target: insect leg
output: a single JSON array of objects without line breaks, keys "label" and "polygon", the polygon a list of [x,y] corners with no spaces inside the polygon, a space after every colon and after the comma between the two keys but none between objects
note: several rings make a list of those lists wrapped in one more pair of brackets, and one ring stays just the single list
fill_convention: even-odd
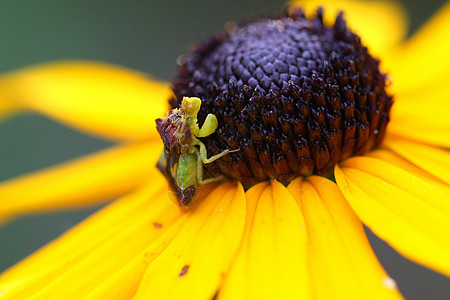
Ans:
[{"label": "insect leg", "polygon": [[196,147],[194,147],[195,154],[197,157],[197,180],[200,184],[203,180],[203,165],[202,160],[200,156]]},{"label": "insect leg", "polygon": [[194,148],[194,155],[197,155],[197,178],[198,184],[206,184],[220,181],[224,179],[224,176],[213,177],[211,178],[203,179],[203,163],[201,158],[199,152],[195,146]]},{"label": "insect leg", "polygon": [[200,148],[200,157],[203,163],[205,164],[210,163],[230,153],[239,151],[239,149],[231,150],[227,149],[218,154],[213,156],[209,158],[207,158],[207,151],[205,145],[200,141],[198,141],[198,144]]},{"label": "insect leg", "polygon": [[221,175],[222,176],[215,177],[204,179],[203,180],[198,183],[200,184],[207,184],[215,182],[217,182],[221,181],[225,179],[225,177]]}]

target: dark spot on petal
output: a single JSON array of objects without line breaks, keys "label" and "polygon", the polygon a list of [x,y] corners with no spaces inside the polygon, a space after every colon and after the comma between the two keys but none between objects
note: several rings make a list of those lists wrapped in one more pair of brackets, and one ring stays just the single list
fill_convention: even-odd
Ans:
[{"label": "dark spot on petal", "polygon": [[157,222],[153,222],[154,227],[158,229],[162,228],[163,225],[162,224]]},{"label": "dark spot on petal", "polygon": [[185,265],[181,270],[180,275],[179,273],[179,277],[182,277],[187,274],[188,271],[190,266],[189,265]]}]

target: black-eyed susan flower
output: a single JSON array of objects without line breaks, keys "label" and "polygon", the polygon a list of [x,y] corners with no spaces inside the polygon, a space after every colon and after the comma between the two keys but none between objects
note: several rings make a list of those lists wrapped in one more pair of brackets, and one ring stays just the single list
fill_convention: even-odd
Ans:
[{"label": "black-eyed susan flower", "polygon": [[[307,19],[299,9],[276,17],[260,19],[239,27],[231,27],[203,43],[185,60],[173,82],[173,95],[168,85],[124,69],[97,63],[77,62],[49,64],[21,70],[1,76],[0,113],[5,115],[14,111],[33,110],[88,133],[118,141],[121,145],[109,150],[0,184],[0,219],[7,219],[19,214],[89,203],[113,197],[121,197],[56,240],[0,275],[0,299],[59,299],[76,298],[99,299],[127,299],[131,298],[236,299],[261,298],[380,299],[401,298],[394,281],[383,269],[372,252],[362,227],[363,223],[405,257],[448,276],[450,270],[450,175],[450,110],[447,79],[450,72],[450,61],[446,58],[450,45],[450,5],[446,5],[424,28],[408,41],[402,42],[402,24],[398,6],[389,2],[365,3],[347,2],[331,3]],[[202,125],[207,113],[213,113],[220,122],[216,132],[201,139],[209,153],[215,155],[226,148],[238,150],[204,166],[205,178],[226,177],[229,181],[203,185],[196,203],[189,209],[179,209],[167,200],[167,181],[155,167],[163,147],[153,120],[164,116],[168,109],[179,105],[184,95],[203,99],[198,121]],[[337,10],[343,8],[351,26],[362,38],[353,33]],[[395,33],[387,35],[388,30],[374,30],[383,25]],[[317,3],[309,1],[301,5],[317,7]]]}]

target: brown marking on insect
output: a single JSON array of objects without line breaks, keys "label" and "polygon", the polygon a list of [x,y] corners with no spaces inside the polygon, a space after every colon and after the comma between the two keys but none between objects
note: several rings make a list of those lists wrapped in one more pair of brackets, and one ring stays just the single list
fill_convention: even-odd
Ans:
[{"label": "brown marking on insect", "polygon": [[187,273],[190,266],[189,265],[185,265],[181,270],[180,275],[179,273],[179,277],[183,277]]},{"label": "brown marking on insect", "polygon": [[169,157],[175,155],[178,160],[179,155],[187,152],[192,141],[192,134],[190,128],[186,123],[186,119],[183,113],[180,109],[176,108],[177,109],[172,109],[167,113],[166,118],[160,118],[156,119],[157,129],[163,141],[165,149]]},{"label": "brown marking on insect", "polygon": [[180,203],[187,206],[192,200],[199,189],[193,186],[190,186],[185,189],[178,189],[178,195]]}]

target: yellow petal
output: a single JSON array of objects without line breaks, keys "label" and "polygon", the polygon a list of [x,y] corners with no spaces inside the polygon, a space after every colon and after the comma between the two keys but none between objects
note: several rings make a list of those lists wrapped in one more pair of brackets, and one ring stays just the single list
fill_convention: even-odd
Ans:
[{"label": "yellow petal", "polygon": [[107,200],[122,195],[146,181],[156,170],[155,165],[161,150],[160,142],[156,140],[150,142],[121,146],[106,150],[69,162],[1,183],[0,188],[0,217],[13,216],[18,214],[81,206]]},{"label": "yellow petal", "polygon": [[450,147],[450,114],[450,107],[449,103],[450,87],[443,88],[436,86],[429,90],[425,90],[420,92],[416,92],[415,95],[399,95],[396,100],[391,112],[391,120],[388,125],[388,132],[404,137],[416,140],[417,141],[444,147]]},{"label": "yellow petal", "polygon": [[336,184],[324,178],[316,176],[310,176],[306,182],[296,178],[288,187],[303,211],[308,235],[308,261],[311,272],[315,295],[315,299],[397,299],[401,298],[393,280],[385,272],[375,256],[367,239],[362,225],[343,197]]},{"label": "yellow petal", "polygon": [[7,118],[18,112],[20,110],[20,106],[15,102],[10,99],[4,95],[4,91],[2,91],[0,86],[0,121],[2,121]]},{"label": "yellow petal", "polygon": [[450,185],[450,151],[429,146],[393,136],[384,141],[384,145],[423,169]]},{"label": "yellow petal", "polygon": [[[446,126],[441,128],[437,128],[432,125],[428,126],[426,122],[420,124],[416,123],[408,126],[406,121],[401,123],[399,122],[391,122],[388,126],[388,132],[402,137],[411,139],[417,141],[440,147],[450,148],[450,127]],[[419,126],[421,124],[424,126]],[[420,118],[416,119],[419,120]]]},{"label": "yellow petal", "polygon": [[[153,240],[164,233],[180,218],[180,210],[169,202],[165,191],[165,183],[163,177],[157,174],[150,184],[146,185],[140,190],[115,202],[111,205],[97,213],[67,233],[4,273],[0,278],[0,290],[3,295],[3,299],[65,299],[69,295],[83,295],[96,287],[112,274],[145,250]],[[136,277],[134,284],[136,290],[141,278]]]},{"label": "yellow petal", "polygon": [[401,93],[407,91],[413,91],[430,90],[435,87],[448,85],[448,79],[450,75],[450,61],[447,56],[450,51],[450,2],[447,2],[420,30],[401,47],[398,47],[397,51],[392,53],[385,66],[389,67],[388,71],[394,80],[393,88],[396,93]]},{"label": "yellow petal", "polygon": [[310,299],[311,295],[306,256],[306,234],[302,215],[297,205],[287,189],[277,181],[270,184],[262,183],[255,186],[246,192],[247,202],[247,212],[245,233],[239,252],[231,268],[226,277],[224,285],[219,293],[219,299]]},{"label": "yellow petal", "polygon": [[245,216],[245,198],[242,186],[235,182],[220,185],[194,209],[188,212],[189,216],[179,232],[170,244],[149,266],[143,279],[135,299],[211,299],[218,289],[239,245],[243,233]]},{"label": "yellow petal", "polygon": [[40,113],[72,127],[97,136],[116,140],[138,138],[148,135],[155,131],[155,119],[165,114],[167,110],[167,100],[171,92],[167,84],[154,81],[144,74],[108,64],[80,61],[76,62],[62,62],[42,65],[24,69],[3,75],[0,79],[0,88],[9,100],[16,103],[26,109]]},{"label": "yellow petal", "polygon": [[450,236],[450,195],[435,188],[425,181],[394,166],[377,159],[366,157],[354,157],[342,163],[342,167],[335,167],[335,177],[338,185],[347,200],[360,219],[380,237],[386,241],[400,253],[414,261],[427,266],[439,272],[450,275],[450,240],[446,237]]},{"label": "yellow petal", "polygon": [[395,102],[394,108],[401,106],[397,112],[400,116],[405,115],[410,115],[411,113],[415,113],[423,111],[430,112],[440,113],[440,111],[436,110],[436,107],[443,108],[448,110],[448,102],[450,90],[450,85],[442,84],[438,81],[430,83],[426,88],[415,89],[411,88],[400,91],[395,91],[395,83],[389,87],[394,88]]},{"label": "yellow petal", "polygon": [[433,186],[438,189],[442,190],[450,194],[450,186],[446,183],[407,160],[402,157],[396,153],[390,150],[386,149],[378,149],[367,153],[367,156],[373,157],[396,166],[402,169],[415,176],[419,177],[423,180],[429,182]]},{"label": "yellow petal", "polygon": [[[162,234],[155,240],[143,251],[120,266],[104,277],[102,281],[97,284],[94,289],[89,292],[84,299],[122,299],[124,300],[132,298],[135,294],[149,264],[165,250],[188,220],[189,214],[178,214],[177,221],[172,224],[168,223],[164,213],[159,216],[159,220],[166,219],[165,223],[153,223],[161,228],[170,226],[164,234]],[[202,187],[200,198],[205,198],[211,193],[216,185],[210,184]],[[173,206],[172,213],[177,211]],[[167,204],[167,198],[164,203]]]},{"label": "yellow petal", "polygon": [[337,1],[325,0],[292,0],[290,3],[296,6],[305,7],[309,13],[314,12],[318,6],[323,6],[325,10],[325,21],[327,25],[333,25],[336,17],[339,11],[344,11],[346,20],[351,30],[358,34],[361,37],[363,44],[367,45],[371,53],[377,56],[384,56],[386,50],[391,48],[399,43],[406,35],[408,27],[408,19],[404,9],[398,2],[390,1],[363,1],[341,0]]},{"label": "yellow petal", "polygon": [[[155,240],[143,251],[134,257],[130,257],[130,260],[123,262],[108,274],[100,279],[103,279],[96,282],[96,285],[83,298],[84,300],[93,299],[103,300],[101,299],[127,300],[133,298],[137,291],[148,266],[154,259],[163,252],[183,226],[186,221],[186,215],[179,215],[177,221],[173,224],[166,224],[169,226],[166,232],[162,234]],[[171,207],[175,212],[177,208]]]}]

